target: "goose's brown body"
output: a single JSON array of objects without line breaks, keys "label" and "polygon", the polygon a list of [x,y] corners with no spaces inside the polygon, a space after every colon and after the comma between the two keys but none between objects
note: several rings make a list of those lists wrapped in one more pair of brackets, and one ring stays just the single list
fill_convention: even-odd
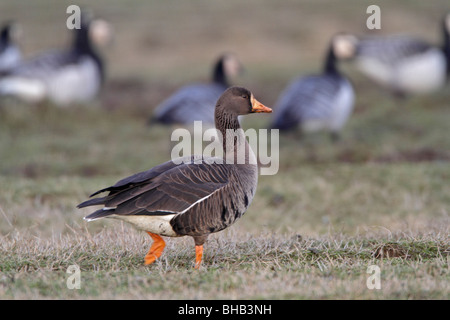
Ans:
[{"label": "goose's brown body", "polygon": [[[205,158],[201,156],[194,156],[176,161],[168,161],[147,171],[139,173],[119,181],[115,185],[98,191],[91,196],[104,192],[110,192],[106,196],[89,200],[79,204],[79,208],[95,205],[105,206],[84,218],[89,221],[104,217],[110,217],[124,220],[149,233],[155,241],[146,258],[146,263],[152,263],[162,252],[165,242],[157,235],[168,236],[190,236],[194,238],[197,255],[197,268],[201,260],[202,247],[209,234],[225,229],[242,216],[250,204],[256,191],[258,171],[254,155],[245,138],[241,139],[227,139],[227,129],[242,135],[237,116],[255,112],[270,112],[272,111],[255,100],[245,88],[234,87],[227,90],[218,101],[215,114],[217,128],[223,138],[224,158]],[[235,156],[240,147],[246,148],[245,163],[236,165]]]}]

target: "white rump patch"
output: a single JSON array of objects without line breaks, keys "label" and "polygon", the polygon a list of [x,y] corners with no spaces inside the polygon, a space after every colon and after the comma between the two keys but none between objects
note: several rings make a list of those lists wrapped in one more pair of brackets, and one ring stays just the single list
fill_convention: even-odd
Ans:
[{"label": "white rump patch", "polygon": [[163,215],[113,215],[115,214],[106,217],[122,220],[132,225],[141,230],[147,231],[158,235],[175,237],[178,236],[172,228],[169,221],[177,214]]}]

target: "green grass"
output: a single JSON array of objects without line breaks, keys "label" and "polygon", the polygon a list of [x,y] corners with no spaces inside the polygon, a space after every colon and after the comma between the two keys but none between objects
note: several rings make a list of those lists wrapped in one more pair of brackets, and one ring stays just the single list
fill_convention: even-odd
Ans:
[{"label": "green grass", "polygon": [[[211,236],[205,246],[204,261],[200,270],[193,270],[194,244],[191,238],[169,238],[163,256],[152,266],[143,266],[143,259],[152,241],[147,235],[119,222],[109,220],[87,223],[81,218],[91,211],[75,209],[89,194],[126,176],[152,167],[170,158],[172,128],[145,125],[156,104],[182,84],[208,78],[210,62],[224,49],[237,51],[248,72],[234,81],[250,88],[261,102],[273,106],[279,92],[296,75],[317,70],[328,37],[339,29],[360,30],[365,21],[366,2],[346,1],[327,10],[330,2],[293,1],[277,2],[265,0],[244,3],[197,1],[191,6],[183,1],[163,2],[133,1],[128,7],[117,1],[99,1],[91,6],[114,23],[117,33],[116,44],[108,51],[108,81],[100,98],[89,105],[63,109],[50,105],[31,106],[9,100],[0,103],[0,299],[414,299],[450,299],[449,253],[450,159],[448,88],[431,96],[397,100],[356,73],[351,66],[343,66],[358,90],[355,111],[337,144],[331,143],[327,135],[317,134],[302,137],[294,133],[280,136],[280,166],[277,175],[260,177],[256,197],[244,217],[229,229]],[[22,9],[21,1],[1,3],[0,12],[24,21],[24,46],[29,54],[65,41],[65,35],[54,28],[64,21],[65,3],[48,6],[49,0],[43,0],[28,10]],[[435,20],[445,6],[445,1],[437,1],[433,7],[416,2],[403,7],[382,1],[383,32],[407,30],[437,40]],[[66,287],[67,267],[75,264],[81,268],[81,290],[71,290]],[[381,271],[381,290],[369,290],[366,285],[369,265],[378,265]],[[245,119],[244,128],[265,128],[270,118],[266,115],[253,115]],[[43,32],[51,36],[38,39]]]}]

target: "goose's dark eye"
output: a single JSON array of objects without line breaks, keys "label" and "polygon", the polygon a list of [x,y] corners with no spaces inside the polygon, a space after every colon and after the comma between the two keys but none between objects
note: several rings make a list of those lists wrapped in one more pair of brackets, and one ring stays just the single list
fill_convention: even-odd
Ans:
[{"label": "goose's dark eye", "polygon": [[242,98],[247,99],[248,99],[248,96],[247,95],[243,95]]}]

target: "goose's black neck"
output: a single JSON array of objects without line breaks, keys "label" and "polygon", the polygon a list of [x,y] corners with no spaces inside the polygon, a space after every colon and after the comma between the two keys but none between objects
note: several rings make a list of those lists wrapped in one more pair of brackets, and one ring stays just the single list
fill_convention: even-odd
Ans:
[{"label": "goose's black neck", "polygon": [[102,59],[93,47],[90,40],[89,31],[89,22],[82,22],[80,29],[74,29],[75,34],[74,35],[74,39],[72,47],[73,52],[79,57],[86,55],[92,57],[99,68],[102,82],[103,82],[104,78],[104,67]]},{"label": "goose's black neck", "polygon": [[10,41],[10,27],[9,25],[5,25],[1,31],[0,34],[0,47],[3,45],[7,45]]},{"label": "goose's black neck", "polygon": [[76,52],[80,54],[87,54],[91,55],[95,53],[92,47],[89,36],[89,24],[87,23],[82,23],[81,27],[78,29],[74,29],[75,35],[74,33],[73,50]]},{"label": "goose's black neck", "polygon": [[326,56],[324,68],[324,72],[328,74],[339,74],[339,72],[336,65],[336,61],[337,59],[333,49],[333,47],[331,44]]},{"label": "goose's black neck", "polygon": [[224,61],[225,59],[224,58],[220,58],[215,65],[213,71],[213,82],[219,84],[223,85],[225,87],[229,87],[228,81],[227,78],[225,71]]},{"label": "goose's black neck", "polygon": [[447,25],[447,20],[446,22],[444,18],[443,27],[443,34],[444,38],[443,51],[445,55],[447,63],[447,75],[450,76],[450,34],[449,29]]}]

